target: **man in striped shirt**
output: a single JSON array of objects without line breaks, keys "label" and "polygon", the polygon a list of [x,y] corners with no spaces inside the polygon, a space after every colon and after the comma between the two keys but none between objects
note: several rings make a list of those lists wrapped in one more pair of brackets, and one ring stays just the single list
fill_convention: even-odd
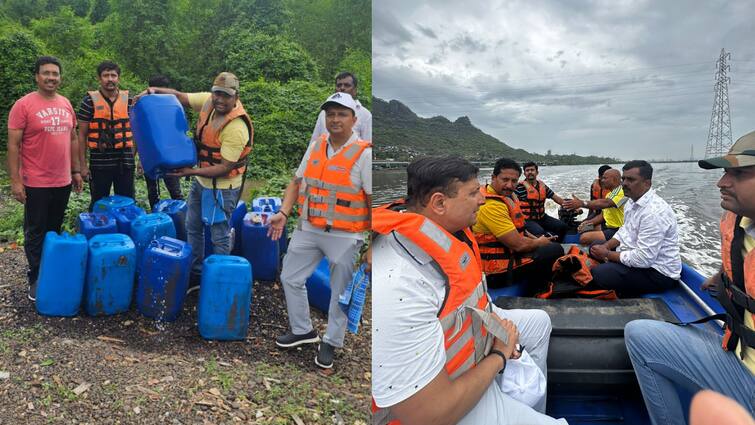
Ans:
[{"label": "man in striped shirt", "polygon": [[[112,186],[115,194],[134,198],[135,191],[134,186],[135,148],[131,137],[130,124],[128,117],[132,102],[127,91],[120,91],[118,85],[121,72],[119,65],[109,61],[104,61],[97,68],[99,90],[88,92],[82,100],[77,116],[80,123],[78,138],[82,178],[89,179],[91,196],[90,210],[96,201],[109,195]],[[87,146],[89,150],[89,164],[87,167],[86,156]]]}]

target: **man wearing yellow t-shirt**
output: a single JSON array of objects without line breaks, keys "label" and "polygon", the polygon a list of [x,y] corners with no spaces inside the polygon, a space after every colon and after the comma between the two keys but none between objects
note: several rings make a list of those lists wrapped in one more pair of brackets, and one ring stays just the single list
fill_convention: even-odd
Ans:
[{"label": "man wearing yellow t-shirt", "polygon": [[[611,239],[613,236],[623,224],[624,220],[623,209],[627,199],[624,194],[621,184],[621,173],[615,169],[610,169],[605,171],[601,177],[601,186],[611,191],[605,198],[588,201],[583,201],[576,197],[571,200],[565,201],[565,204],[572,208],[588,208],[592,210],[600,210],[602,211],[593,217],[582,222],[578,228],[581,233],[580,238],[580,243],[586,245],[596,242],[604,242]],[[594,230],[590,231],[582,231],[592,224]]]},{"label": "man wearing yellow t-shirt", "polygon": [[191,290],[197,288],[204,254],[204,224],[210,224],[214,254],[230,254],[230,215],[238,201],[248,156],[251,150],[253,138],[253,128],[251,120],[239,99],[239,80],[233,73],[222,72],[215,78],[210,92],[196,93],[184,93],[169,88],[151,87],[139,96],[151,93],[175,95],[181,104],[199,113],[195,135],[199,163],[197,168],[183,168],[174,171],[171,176],[195,176],[187,201],[188,207],[186,219],[187,239],[192,248],[193,263],[192,267]]},{"label": "man wearing yellow t-shirt", "polygon": [[564,252],[562,246],[551,241],[556,237],[534,236],[524,230],[524,217],[519,209],[519,201],[513,194],[521,174],[521,168],[515,161],[502,157],[495,164],[490,184],[486,186],[484,194],[486,198],[485,204],[479,208],[476,223],[471,227],[480,248],[484,271],[489,285],[495,287],[526,280],[529,288],[535,291],[544,286],[550,278],[552,265]]},{"label": "man wearing yellow t-shirt", "polygon": [[688,393],[708,388],[734,399],[752,415],[755,411],[755,327],[753,320],[755,313],[755,202],[755,131],[738,139],[726,156],[699,161],[699,167],[708,169],[724,168],[724,174],[717,183],[721,193],[721,207],[725,210],[720,225],[722,237],[722,271],[707,280],[703,287],[718,286],[718,299],[726,311],[727,328],[723,341],[719,334],[702,327],[690,326],[683,327],[663,322],[644,320],[630,322],[625,329],[625,341],[653,424],[684,424],[684,414],[676,388],[684,388]]}]

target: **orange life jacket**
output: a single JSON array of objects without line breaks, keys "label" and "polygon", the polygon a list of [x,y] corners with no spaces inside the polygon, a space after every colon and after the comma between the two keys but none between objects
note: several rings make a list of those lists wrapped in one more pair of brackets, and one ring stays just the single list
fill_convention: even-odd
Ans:
[{"label": "orange life jacket", "polygon": [[[446,296],[437,317],[443,329],[446,354],[445,370],[452,380],[474,367],[487,355],[492,347],[494,335],[503,331],[496,327],[497,321],[490,322],[484,318],[493,314],[480,264],[480,255],[474,237],[468,228],[463,230],[463,236],[466,240],[462,241],[425,216],[415,213],[394,211],[401,207],[402,201],[373,209],[373,231],[382,235],[392,234],[396,239],[409,250],[420,250],[430,256],[446,276],[447,286]],[[400,423],[391,416],[389,409],[381,409],[376,406],[373,399],[373,424],[396,424]]]},{"label": "orange life jacket", "polygon": [[133,142],[128,111],[128,91],[121,90],[116,99],[111,105],[108,99],[99,91],[89,91],[88,94],[92,100],[93,108],[93,117],[89,125],[87,136],[87,146],[91,149],[99,149],[101,152],[107,148],[116,149],[133,149]]},{"label": "orange life jacket", "polygon": [[[487,274],[505,273],[533,261],[531,258],[515,253],[503,244],[491,233],[479,233],[474,233],[474,237],[479,247],[482,263],[482,269]],[[519,205],[519,201],[510,197],[489,193],[484,187],[480,190],[485,197],[487,202],[503,202],[509,211],[509,215],[517,231],[521,234],[523,234],[525,223],[525,219]]]},{"label": "orange life jacket", "polygon": [[555,261],[552,267],[553,275],[553,279],[548,285],[548,289],[535,296],[542,299],[575,296],[582,298],[589,298],[611,300],[618,298],[614,290],[609,290],[598,288],[594,288],[590,286],[593,278],[590,270],[600,263],[577,245],[572,245],[566,255],[559,258]]},{"label": "orange life jacket", "polygon": [[300,187],[298,200],[301,218],[308,221],[313,225],[327,230],[336,229],[351,232],[358,232],[370,229],[368,196],[362,187],[355,187],[352,182],[350,176],[352,168],[362,154],[364,150],[372,146],[370,142],[359,140],[344,147],[337,153],[331,157],[327,157],[328,134],[324,134],[315,142],[303,174],[303,181]]},{"label": "orange life jacket", "polygon": [[238,101],[233,109],[224,115],[223,121],[217,122],[212,119],[214,116],[212,99],[209,97],[202,107],[197,124],[195,138],[195,143],[197,147],[198,161],[200,168],[216,165],[222,163],[220,134],[225,127],[232,121],[237,118],[241,118],[244,123],[247,127],[249,132],[249,138],[241,153],[239,158],[229,173],[219,178],[229,178],[245,173],[247,162],[247,158],[252,149],[253,141],[253,125],[251,120],[240,101]]},{"label": "orange life jacket", "polygon": [[546,198],[545,184],[538,180],[537,181],[538,188],[536,188],[530,184],[527,180],[523,180],[521,183],[526,190],[526,200],[519,200],[522,202],[521,207],[522,212],[527,219],[538,220],[543,218],[545,214],[545,210],[544,206]]},{"label": "orange life jacket", "polygon": [[603,199],[612,191],[601,187],[599,179],[595,179],[591,186],[590,196],[590,200]]},{"label": "orange life jacket", "polygon": [[745,347],[755,348],[755,331],[744,326],[744,314],[751,314],[755,322],[755,249],[751,250],[743,259],[742,250],[744,246],[745,230],[739,226],[742,217],[726,211],[720,222],[722,259],[724,273],[722,277],[722,282],[718,289],[718,294],[717,298],[726,311],[726,327],[722,345],[725,350],[730,351],[736,348],[741,339],[742,343],[742,355],[744,355]]}]

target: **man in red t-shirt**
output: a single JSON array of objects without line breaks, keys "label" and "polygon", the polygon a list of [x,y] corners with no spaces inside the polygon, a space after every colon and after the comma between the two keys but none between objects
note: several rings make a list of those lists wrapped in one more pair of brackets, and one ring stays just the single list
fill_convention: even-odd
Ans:
[{"label": "man in red t-shirt", "polygon": [[10,111],[8,119],[8,152],[7,159],[13,197],[24,205],[24,227],[25,251],[29,267],[29,298],[35,301],[36,285],[44,236],[47,231],[60,231],[72,186],[79,193],[82,188],[82,180],[80,175],[75,113],[68,99],[56,93],[61,81],[61,65],[57,58],[42,55],[35,63],[34,72],[37,89],[16,101]]}]

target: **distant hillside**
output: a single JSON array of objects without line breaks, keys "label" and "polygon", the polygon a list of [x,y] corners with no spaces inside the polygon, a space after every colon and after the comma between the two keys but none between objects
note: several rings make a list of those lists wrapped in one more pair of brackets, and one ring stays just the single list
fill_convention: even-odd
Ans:
[{"label": "distant hillside", "polygon": [[575,155],[542,155],[511,147],[476,128],[466,116],[460,117],[453,122],[442,116],[427,118],[421,118],[405,105],[396,100],[386,101],[373,96],[373,138],[376,142],[373,149],[376,160],[385,160],[408,161],[416,157],[449,154],[457,154],[474,161],[493,161],[501,157],[507,157],[522,161],[532,160],[544,164],[593,164],[618,162],[614,159],[592,156],[586,157]]}]

